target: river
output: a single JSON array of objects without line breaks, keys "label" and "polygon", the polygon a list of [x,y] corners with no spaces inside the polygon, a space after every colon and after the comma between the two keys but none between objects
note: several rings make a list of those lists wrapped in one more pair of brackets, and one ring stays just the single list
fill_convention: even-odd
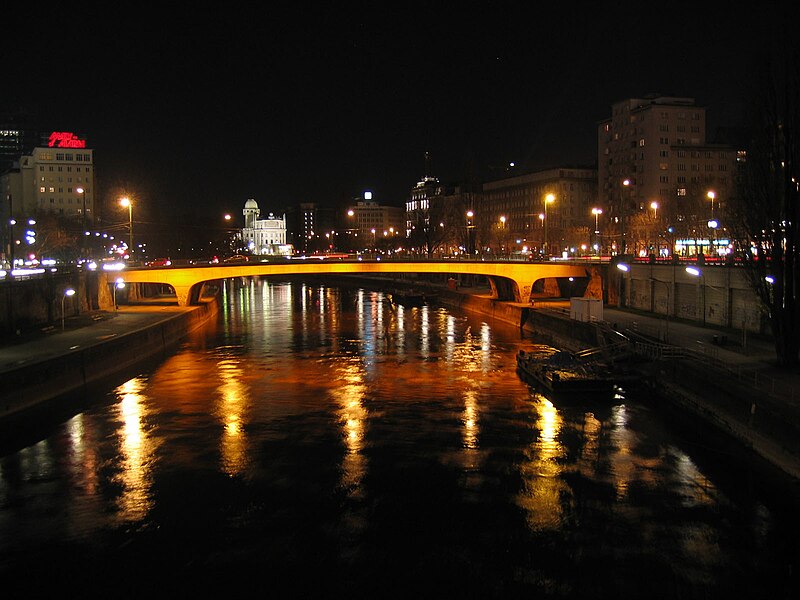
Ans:
[{"label": "river", "polygon": [[383,293],[353,284],[252,279],[227,281],[217,321],[193,333],[171,356],[86,399],[85,409],[0,457],[0,580],[10,599],[56,593],[65,597],[207,597],[494,598],[797,598],[797,503],[714,436],[662,412],[651,400],[623,390],[612,400],[591,397],[555,405],[523,382],[514,369],[517,350],[535,348],[539,342],[512,326],[435,305],[407,308],[390,304]]}]

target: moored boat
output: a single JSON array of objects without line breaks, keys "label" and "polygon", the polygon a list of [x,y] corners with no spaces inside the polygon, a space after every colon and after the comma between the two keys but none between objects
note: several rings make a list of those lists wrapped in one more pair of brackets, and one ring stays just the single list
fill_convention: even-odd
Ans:
[{"label": "moored boat", "polygon": [[578,394],[605,395],[613,395],[616,387],[614,378],[598,366],[582,364],[578,362],[569,360],[567,354],[559,352],[528,352],[521,349],[516,356],[517,369],[523,379],[537,387],[547,395],[562,396]]}]

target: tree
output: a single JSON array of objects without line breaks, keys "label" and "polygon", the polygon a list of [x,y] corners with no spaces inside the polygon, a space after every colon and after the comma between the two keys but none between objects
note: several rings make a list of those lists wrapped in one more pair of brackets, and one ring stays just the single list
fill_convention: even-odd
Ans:
[{"label": "tree", "polygon": [[800,358],[800,304],[798,297],[800,258],[800,218],[798,196],[800,145],[800,74],[797,50],[783,51],[778,60],[770,60],[761,71],[763,77],[753,101],[750,144],[737,183],[737,194],[728,207],[733,237],[737,242],[737,251],[769,322],[774,338],[778,365],[789,368],[797,365]]},{"label": "tree", "polygon": [[51,258],[66,262],[71,262],[79,256],[79,243],[81,238],[80,223],[52,212],[37,210],[34,218],[36,226],[30,226],[36,231],[35,242],[29,247],[39,258]]}]

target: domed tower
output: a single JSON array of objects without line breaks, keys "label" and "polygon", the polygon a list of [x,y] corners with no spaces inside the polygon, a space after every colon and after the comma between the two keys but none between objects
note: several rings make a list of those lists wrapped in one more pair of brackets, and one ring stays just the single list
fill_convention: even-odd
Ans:
[{"label": "domed tower", "polygon": [[258,219],[260,212],[257,202],[253,199],[248,199],[245,204],[243,211],[244,221],[244,229],[253,229],[255,225],[255,221]]}]

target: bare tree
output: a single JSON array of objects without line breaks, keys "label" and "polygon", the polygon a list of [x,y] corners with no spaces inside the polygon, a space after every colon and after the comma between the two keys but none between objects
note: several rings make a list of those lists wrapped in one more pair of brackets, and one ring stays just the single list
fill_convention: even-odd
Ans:
[{"label": "bare tree", "polygon": [[797,365],[800,358],[800,304],[798,300],[800,220],[798,193],[800,144],[800,85],[797,50],[782,51],[779,59],[769,61],[761,71],[763,77],[753,101],[750,145],[739,176],[736,197],[728,208],[737,249],[773,333],[778,365],[789,368]]}]

